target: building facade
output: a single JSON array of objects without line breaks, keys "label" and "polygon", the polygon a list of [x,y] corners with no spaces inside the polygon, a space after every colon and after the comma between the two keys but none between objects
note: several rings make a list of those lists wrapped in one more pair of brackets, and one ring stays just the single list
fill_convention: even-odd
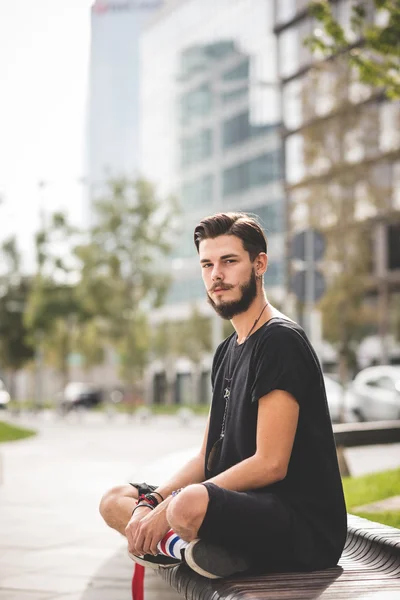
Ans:
[{"label": "building facade", "polygon": [[[222,322],[208,305],[193,239],[194,227],[202,217],[218,212],[238,210],[257,215],[266,232],[269,242],[270,264],[265,283],[270,296],[282,301],[284,277],[284,214],[285,210],[279,110],[272,4],[269,0],[220,0],[216,3],[209,0],[173,0],[152,19],[143,32],[141,43],[142,69],[142,171],[159,186],[160,190],[177,195],[181,211],[179,235],[171,258],[165,261],[165,267],[173,274],[173,281],[164,306],[154,315],[154,324],[167,320],[189,319],[194,308],[212,321],[213,347],[223,338]],[[211,356],[206,356],[199,368],[201,382],[205,371],[209,370]],[[191,370],[187,360],[175,361],[179,377],[180,363],[184,374]],[[185,403],[196,396],[190,386],[181,401]],[[164,367],[162,361],[153,367],[159,380]],[[183,397],[178,388],[176,398]]]},{"label": "building facade", "polygon": [[163,0],[95,0],[91,10],[91,39],[87,120],[86,178],[89,189],[86,219],[90,224],[91,201],[92,197],[98,195],[106,179],[113,176],[136,176],[139,167],[140,86],[139,36],[142,28],[152,13],[162,6]]},{"label": "building facade", "polygon": [[[353,305],[371,315],[365,322],[365,335],[377,335],[380,341],[375,362],[392,360],[388,352],[399,315],[400,297],[400,102],[390,101],[381,90],[360,83],[356,73],[351,70],[344,54],[328,61],[313,54],[304,44],[304,39],[314,33],[319,26],[309,14],[306,0],[275,0],[275,31],[278,42],[278,69],[281,82],[285,147],[286,179],[290,220],[289,236],[312,225],[324,232],[327,242],[324,271],[328,284],[349,280],[348,294],[338,301],[337,308],[346,311]],[[351,35],[351,0],[332,1],[333,12],[346,32]],[[362,303],[354,292],[359,273],[364,277],[367,287]],[[380,18],[374,7],[374,1],[364,2],[371,23]]]}]

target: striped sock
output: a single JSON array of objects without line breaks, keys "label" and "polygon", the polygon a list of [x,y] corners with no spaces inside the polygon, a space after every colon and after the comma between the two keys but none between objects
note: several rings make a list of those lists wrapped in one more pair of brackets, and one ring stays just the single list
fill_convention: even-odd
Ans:
[{"label": "striped sock", "polygon": [[157,548],[160,554],[181,560],[181,550],[187,547],[189,543],[182,540],[171,528],[158,544]]}]

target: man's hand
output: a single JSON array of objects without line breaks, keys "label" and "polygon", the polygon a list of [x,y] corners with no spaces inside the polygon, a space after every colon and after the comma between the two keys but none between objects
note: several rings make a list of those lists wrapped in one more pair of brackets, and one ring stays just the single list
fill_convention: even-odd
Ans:
[{"label": "man's hand", "polygon": [[146,554],[151,554],[155,555],[158,553],[157,546],[158,542],[163,538],[170,528],[166,516],[166,509],[168,502],[164,502],[154,510],[146,507],[140,507],[136,509],[126,527],[125,532],[128,542],[128,551],[138,556]]}]

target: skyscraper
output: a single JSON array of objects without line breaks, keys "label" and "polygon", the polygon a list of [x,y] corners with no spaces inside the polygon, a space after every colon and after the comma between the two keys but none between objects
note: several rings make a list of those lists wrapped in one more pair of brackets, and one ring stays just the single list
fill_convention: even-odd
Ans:
[{"label": "skyscraper", "polygon": [[[141,36],[142,85],[141,90],[142,124],[141,149],[142,169],[162,193],[173,193],[179,201],[181,212],[181,223],[172,256],[164,258],[163,267],[171,275],[172,281],[164,306],[152,312],[150,319],[153,326],[184,323],[205,323],[192,334],[188,334],[194,348],[199,348],[202,331],[211,331],[211,346],[215,347],[223,336],[222,321],[208,305],[193,239],[193,229],[202,217],[215,212],[237,210],[257,215],[268,236],[271,259],[266,277],[266,285],[271,299],[282,301],[284,286],[285,191],[283,184],[283,163],[279,103],[272,7],[271,0],[173,0],[147,24]],[[194,352],[184,350],[169,363],[165,356],[154,362],[149,370],[148,381],[153,383],[149,398],[156,403],[168,402],[166,390],[174,389],[174,402],[181,403],[207,402],[209,398],[209,373],[211,358],[203,342],[201,358],[192,359]]]},{"label": "skyscraper", "polygon": [[91,9],[91,39],[89,85],[86,164],[86,174],[87,182],[90,187],[88,212],[87,217],[90,222],[90,198],[100,190],[104,182],[109,176],[134,175],[139,167],[139,96],[140,92],[139,43],[140,30],[152,12],[163,4],[162,0],[96,0]]}]

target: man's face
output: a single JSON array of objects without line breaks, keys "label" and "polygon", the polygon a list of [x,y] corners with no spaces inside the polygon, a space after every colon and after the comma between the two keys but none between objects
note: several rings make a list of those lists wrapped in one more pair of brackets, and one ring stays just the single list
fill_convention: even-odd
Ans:
[{"label": "man's face", "polygon": [[199,251],[200,262],[202,267],[202,275],[206,288],[209,303],[221,317],[228,320],[246,311],[251,305],[257,294],[256,277],[253,264],[250,260],[249,253],[245,250],[241,239],[232,235],[223,235],[213,239],[206,239],[200,242]]}]

